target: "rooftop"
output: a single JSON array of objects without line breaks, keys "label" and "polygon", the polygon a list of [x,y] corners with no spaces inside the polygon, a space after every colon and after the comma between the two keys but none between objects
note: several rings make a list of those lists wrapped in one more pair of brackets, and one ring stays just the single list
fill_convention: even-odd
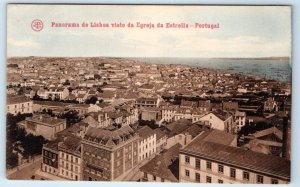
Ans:
[{"label": "rooftop", "polygon": [[228,119],[231,115],[229,112],[221,110],[216,110],[212,112],[210,113],[212,113],[222,120],[224,121]]},{"label": "rooftop", "polygon": [[81,138],[76,136],[70,136],[66,137],[63,141],[62,144],[59,145],[59,149],[60,148],[64,149],[68,151],[72,151],[72,152],[74,151],[79,152],[81,143]]},{"label": "rooftop", "polygon": [[238,168],[242,168],[248,170],[256,171],[257,172],[276,176],[285,178],[289,180],[290,178],[290,161],[277,156],[267,155],[249,150],[243,150],[245,149],[230,146],[214,142],[204,141],[200,141],[196,138],[189,144],[180,152],[185,153],[216,161],[222,163],[234,166]]},{"label": "rooftop", "polygon": [[8,105],[14,104],[27,102],[32,101],[30,99],[24,96],[7,96],[7,105]]},{"label": "rooftop", "polygon": [[178,182],[179,177],[178,164],[179,149],[181,148],[181,144],[177,144],[166,150],[151,160],[146,164],[140,168],[141,171],[146,172],[153,175],[158,176],[164,179],[168,180],[172,182]]},{"label": "rooftop", "polygon": [[102,145],[111,146],[115,146],[130,139],[136,135],[132,128],[128,126],[125,126],[118,129],[104,129],[91,127],[89,128],[84,136],[84,140],[85,140],[96,143]]},{"label": "rooftop", "polygon": [[67,121],[64,119],[60,119],[55,117],[47,116],[49,115],[44,115],[40,114],[42,115],[34,115],[33,117],[29,117],[25,119],[28,121],[32,121],[37,123],[41,123],[54,126],[55,125],[65,122]]},{"label": "rooftop", "polygon": [[137,130],[137,132],[142,139],[144,139],[148,138],[148,137],[153,135],[154,134],[155,134],[154,130],[153,130],[149,127],[147,126],[145,126]]}]

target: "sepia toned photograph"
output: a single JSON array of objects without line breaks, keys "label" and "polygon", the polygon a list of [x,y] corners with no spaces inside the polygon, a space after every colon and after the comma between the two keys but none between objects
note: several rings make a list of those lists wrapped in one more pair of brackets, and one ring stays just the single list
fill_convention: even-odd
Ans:
[{"label": "sepia toned photograph", "polygon": [[291,100],[292,75],[291,62],[291,6],[230,6],[186,5],[109,5],[33,4],[7,4],[6,116],[6,177],[10,180],[100,181],[116,181],[178,183],[273,184],[288,184],[291,180],[291,131],[292,127],[291,116],[292,105]]}]

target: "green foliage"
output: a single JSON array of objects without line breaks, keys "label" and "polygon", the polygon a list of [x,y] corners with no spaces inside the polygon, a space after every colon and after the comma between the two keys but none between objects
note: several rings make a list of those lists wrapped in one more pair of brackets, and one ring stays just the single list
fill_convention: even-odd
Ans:
[{"label": "green foliage", "polygon": [[66,119],[67,128],[72,126],[76,123],[80,122],[81,121],[81,117],[79,117],[79,115],[77,111],[73,110],[69,110],[69,111],[63,114],[62,117],[64,119]]},{"label": "green foliage", "polygon": [[26,135],[23,141],[21,141],[21,145],[24,149],[24,156],[27,157],[29,156],[41,154],[43,145],[46,142],[43,136],[35,136],[31,134],[27,134],[29,135]]},{"label": "green foliage", "polygon": [[84,102],[87,104],[96,104],[97,100],[98,101],[97,97],[93,96],[91,97]]},{"label": "green foliage", "polygon": [[24,130],[19,128],[18,129],[17,123],[22,121],[25,120],[26,117],[30,117],[33,115],[31,114],[18,114],[15,116],[14,116],[11,114],[7,114],[6,129],[7,127],[7,140],[11,142],[14,142],[19,141],[19,140],[25,136],[21,136],[25,134],[26,134]]},{"label": "green foliage", "polygon": [[33,115],[31,114],[19,114],[15,116],[11,115],[12,114],[7,114],[7,121],[6,125],[7,129],[7,147],[6,151],[7,159],[6,157],[7,167],[13,167],[17,166],[18,162],[18,154],[13,152],[14,148],[16,150],[18,145],[20,145],[24,150],[23,156],[27,157],[31,155],[34,155],[41,154],[43,144],[47,141],[41,136],[35,136],[31,134],[26,135],[26,131],[22,128],[18,128],[17,123],[23,121],[26,117],[30,117]]}]

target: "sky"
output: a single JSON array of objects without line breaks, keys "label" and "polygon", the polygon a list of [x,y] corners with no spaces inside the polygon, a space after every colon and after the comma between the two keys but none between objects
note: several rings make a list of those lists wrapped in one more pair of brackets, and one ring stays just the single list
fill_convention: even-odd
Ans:
[{"label": "sky", "polygon": [[[164,6],[102,5],[8,5],[7,14],[7,57],[22,56],[88,57],[101,56],[126,57],[193,57],[210,58],[233,57],[260,57],[291,56],[291,9],[287,6],[175,6]],[[136,22],[157,24],[174,23],[186,23],[190,25],[197,23],[219,24],[219,29],[200,29],[191,27],[187,29],[169,28],[155,28],[151,29],[129,28],[82,28],[51,27],[52,22],[59,23],[86,23],[95,22],[108,23],[121,22],[126,24],[130,22],[136,26]],[[31,29],[31,22],[36,19],[42,20],[44,27],[39,33]]]}]

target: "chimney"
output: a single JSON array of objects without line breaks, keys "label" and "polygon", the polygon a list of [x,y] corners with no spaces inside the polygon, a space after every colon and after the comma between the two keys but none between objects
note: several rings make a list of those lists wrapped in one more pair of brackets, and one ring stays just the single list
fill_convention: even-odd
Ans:
[{"label": "chimney", "polygon": [[285,158],[287,157],[287,148],[288,150],[287,146],[288,130],[288,117],[283,117],[283,130],[282,145],[282,157]]}]

